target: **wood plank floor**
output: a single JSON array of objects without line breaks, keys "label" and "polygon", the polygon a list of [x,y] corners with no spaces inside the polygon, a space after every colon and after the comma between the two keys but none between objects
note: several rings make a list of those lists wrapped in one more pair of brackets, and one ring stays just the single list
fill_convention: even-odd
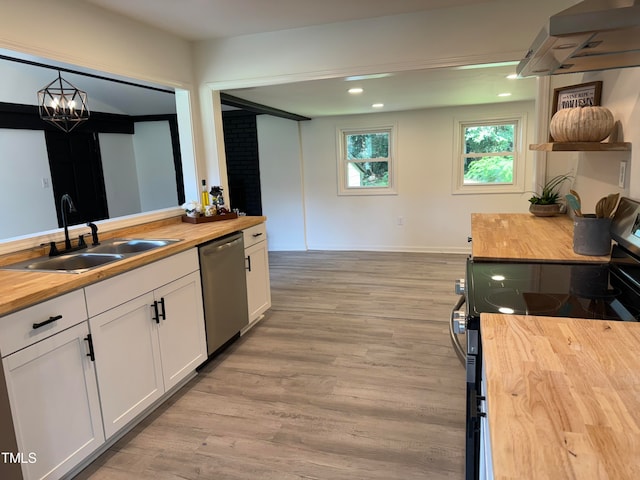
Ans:
[{"label": "wood plank floor", "polygon": [[463,277],[465,256],[407,253],[351,252],[271,252],[272,308],[258,325],[205,367],[197,377],[75,478],[97,480],[234,480],[239,479],[288,480],[293,479],[362,480],[461,479],[464,473],[464,447],[465,375],[448,339],[448,318],[456,297],[453,291],[454,279]]}]

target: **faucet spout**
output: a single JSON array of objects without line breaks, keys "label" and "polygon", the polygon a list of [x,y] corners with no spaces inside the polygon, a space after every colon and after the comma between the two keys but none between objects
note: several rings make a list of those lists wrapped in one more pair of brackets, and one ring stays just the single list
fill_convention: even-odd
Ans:
[{"label": "faucet spout", "polygon": [[71,249],[71,242],[69,237],[68,228],[67,215],[65,205],[67,206],[69,213],[77,212],[75,206],[69,194],[64,194],[61,198],[60,203],[60,207],[62,218],[64,230],[65,238],[65,249]]},{"label": "faucet spout", "polygon": [[96,246],[100,244],[98,236],[98,227],[93,223],[88,221],[87,226],[91,227],[92,242],[92,246]]}]

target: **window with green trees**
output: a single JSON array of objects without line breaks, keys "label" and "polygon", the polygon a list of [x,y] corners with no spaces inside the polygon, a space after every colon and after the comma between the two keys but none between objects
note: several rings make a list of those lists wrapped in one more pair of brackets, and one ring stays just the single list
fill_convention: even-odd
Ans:
[{"label": "window with green trees", "polygon": [[507,123],[484,124],[463,124],[463,139],[464,143],[463,154],[463,185],[478,184],[512,184],[514,180],[514,161],[516,153],[514,148],[517,129],[517,122],[505,122]]},{"label": "window with green trees", "polygon": [[340,158],[341,193],[357,193],[362,190],[379,193],[391,193],[392,181],[392,126],[374,129],[340,130],[341,153]]}]

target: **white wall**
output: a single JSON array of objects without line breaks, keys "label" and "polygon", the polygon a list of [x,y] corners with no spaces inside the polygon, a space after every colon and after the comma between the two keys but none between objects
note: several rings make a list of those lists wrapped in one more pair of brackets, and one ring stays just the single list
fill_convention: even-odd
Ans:
[{"label": "white wall", "polygon": [[178,206],[174,160],[172,152],[171,132],[167,121],[152,121],[150,122],[135,122],[135,134],[100,134],[99,138],[109,213],[110,217],[130,215],[140,212]]},{"label": "white wall", "polygon": [[[13,179],[0,190],[0,238],[14,237],[28,234],[36,230],[48,230],[57,228],[57,219],[45,140],[43,131],[0,129],[0,173]],[[29,205],[38,204],[42,207],[34,211],[30,208],[27,216],[21,208],[21,203],[28,201]],[[43,179],[48,183],[46,189],[42,184]]]},{"label": "white wall", "polygon": [[302,184],[302,170],[299,127],[298,122],[266,115],[258,115],[257,120],[258,141],[260,168],[260,180],[263,214],[268,217],[267,228],[270,250],[306,250],[304,215],[304,194]]},{"label": "white wall", "polygon": [[133,143],[133,136],[128,134],[112,134],[100,133],[99,140],[109,216],[123,216],[141,212],[141,206],[135,155]]},{"label": "white wall", "polygon": [[[375,250],[467,253],[470,249],[466,239],[470,234],[470,213],[475,212],[527,212],[530,193],[469,195],[452,195],[454,143],[453,136],[455,118],[463,116],[497,115],[525,112],[529,118],[534,114],[534,102],[514,102],[502,104],[467,107],[418,110],[394,113],[320,118],[300,123],[304,172],[304,197],[306,216],[306,236],[309,249],[348,250]],[[337,196],[337,151],[336,128],[397,123],[397,152],[398,196]],[[532,185],[533,154],[525,147],[526,176],[525,185]],[[524,142],[525,146],[533,139],[534,122],[529,122]],[[279,165],[270,164],[274,176]],[[263,203],[269,204],[270,200],[263,192]],[[290,183],[289,189],[297,191],[298,186]],[[400,216],[403,225],[398,225]]]},{"label": "white wall", "polygon": [[[632,152],[555,152],[547,154],[547,177],[570,171],[575,172],[574,188],[581,196],[584,213],[594,213],[596,201],[609,193],[616,193],[640,200],[640,128],[640,67],[558,76],[552,77],[551,89],[560,87],[601,80],[603,84],[601,104],[611,110],[615,119],[620,121],[623,133],[623,140],[632,143]],[[627,162],[627,177],[624,188],[618,187],[618,178],[620,162]]]},{"label": "white wall", "polygon": [[153,122],[136,122],[135,127],[135,133],[133,137],[133,145],[135,154],[138,185],[141,208],[145,211],[177,206],[178,204],[174,160],[172,150],[170,129],[167,121],[157,121]]}]

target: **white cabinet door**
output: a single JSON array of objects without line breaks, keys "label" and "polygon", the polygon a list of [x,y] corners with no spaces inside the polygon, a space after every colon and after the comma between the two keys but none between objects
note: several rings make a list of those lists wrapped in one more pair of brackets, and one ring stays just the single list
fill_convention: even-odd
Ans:
[{"label": "white cabinet door", "polygon": [[96,367],[106,437],[108,438],[161,397],[164,392],[157,328],[152,316],[154,298],[152,293],[148,293],[89,319],[94,344]]},{"label": "white cabinet door", "polygon": [[262,241],[245,249],[245,255],[247,263],[246,272],[249,321],[253,322],[271,306],[268,254],[266,241]]},{"label": "white cabinet door", "polygon": [[207,359],[206,341],[204,328],[202,292],[200,276],[199,272],[194,272],[159,289],[154,292],[155,300],[163,305],[159,307],[165,313],[164,317],[157,326],[158,330],[165,391],[169,390]]},{"label": "white cabinet door", "polygon": [[94,365],[89,356],[88,327],[85,321],[4,358],[3,363],[19,451],[24,455],[22,469],[25,480],[59,478],[103,444],[105,439],[102,425]]}]

